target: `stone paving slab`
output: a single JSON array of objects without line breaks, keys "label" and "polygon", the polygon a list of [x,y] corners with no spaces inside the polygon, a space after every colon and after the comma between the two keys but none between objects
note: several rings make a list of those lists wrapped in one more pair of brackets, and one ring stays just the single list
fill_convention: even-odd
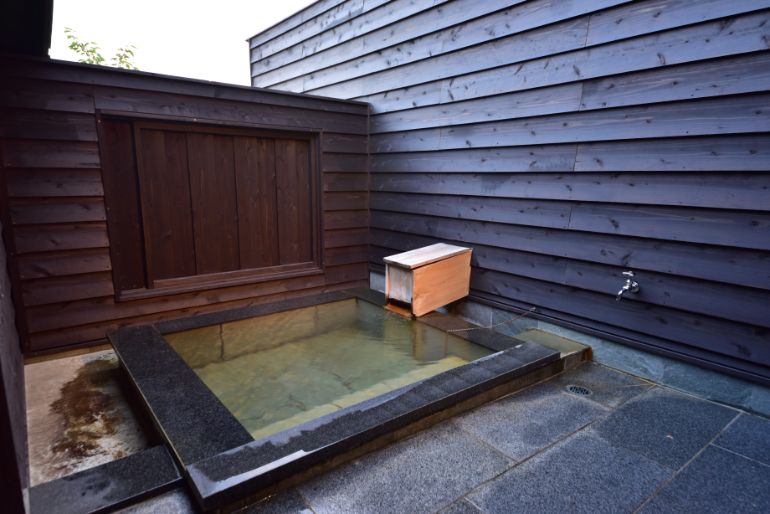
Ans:
[{"label": "stone paving slab", "polygon": [[309,508],[300,494],[295,488],[269,497],[240,511],[239,514],[313,514],[313,511]]},{"label": "stone paving slab", "polygon": [[617,447],[598,437],[583,432],[562,442],[514,468],[470,494],[469,499],[485,513],[541,513],[545,512],[570,513],[612,514],[633,511],[671,475],[670,471],[651,460],[621,447]]},{"label": "stone paving slab", "polygon": [[562,389],[548,382],[532,387],[454,419],[453,423],[491,445],[517,461],[521,461],[589,423],[606,415],[607,411],[597,404],[564,393]]},{"label": "stone paving slab", "polygon": [[453,503],[444,509],[443,509],[437,514],[479,514],[482,512],[472,504],[468,500],[462,499]]},{"label": "stone paving slab", "polygon": [[393,513],[433,513],[480,484],[503,472],[513,463],[500,453],[448,423],[428,430],[376,453],[368,455],[332,472],[301,485],[299,489],[317,514],[332,513],[382,514]]},{"label": "stone paving slab", "polygon": [[656,388],[631,400],[617,409],[606,419],[591,429],[614,446],[622,447],[638,453],[674,470],[682,466],[707,444],[738,415],[738,411],[661,388]]},{"label": "stone paving slab", "polygon": [[592,393],[584,398],[610,408],[614,408],[648,390],[652,387],[652,383],[643,381],[629,375],[618,372],[594,363],[588,362],[572,371],[558,375],[548,382],[552,385],[566,387],[570,385],[575,385],[589,389]]},{"label": "stone paving slab", "polygon": [[181,486],[167,492],[115,512],[117,514],[196,514],[192,499],[189,496],[185,488]]},{"label": "stone paving slab", "polygon": [[650,502],[640,511],[645,514],[658,513],[669,513],[673,514],[690,513],[697,514],[722,513],[761,514],[770,512],[770,467],[714,446],[710,446],[691,463]]},{"label": "stone paving slab", "polygon": [[[740,417],[727,428],[719,437],[714,444],[765,464],[770,465],[770,420],[743,413]],[[770,496],[770,490],[767,495]]]}]

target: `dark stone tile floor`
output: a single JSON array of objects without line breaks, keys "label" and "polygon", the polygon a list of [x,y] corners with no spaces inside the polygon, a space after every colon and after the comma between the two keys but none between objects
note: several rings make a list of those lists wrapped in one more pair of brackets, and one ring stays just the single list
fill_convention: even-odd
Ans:
[{"label": "dark stone tile floor", "polygon": [[452,423],[446,423],[420,433],[413,437],[395,444],[300,486],[299,490],[316,512],[379,513],[432,513],[446,506],[470,490],[510,468],[513,462],[495,449],[465,432]]},{"label": "dark stone tile floor", "polygon": [[[620,513],[691,512],[695,513],[770,512],[770,420],[655,385],[594,363],[586,363],[581,367],[443,423],[284,492],[246,510],[249,514],[284,513],[415,513],[468,514],[508,512],[561,513],[569,512]],[[570,384],[589,389],[592,393],[584,397],[566,391]]]},{"label": "dark stone tile floor", "polygon": [[655,462],[589,433],[583,432],[570,437],[514,468],[470,494],[468,499],[483,512],[496,513],[523,512],[570,512],[603,513],[631,512],[656,490],[659,485],[671,475],[670,471]]},{"label": "dark stone tile floor", "polygon": [[515,461],[520,462],[557,441],[607,414],[606,410],[600,406],[564,392],[550,384],[542,384],[488,405],[454,419],[452,423],[510,457]]},{"label": "dark stone tile floor", "polygon": [[309,514],[313,514],[313,512],[308,506],[306,502],[296,489],[293,489],[270,497],[256,504],[239,511],[243,514],[281,514],[286,513]]},{"label": "dark stone tile floor", "polygon": [[642,513],[696,513],[700,514],[715,513],[728,513],[757,514],[770,512],[770,467],[735,453],[710,445],[699,455],[653,498],[643,509]]},{"label": "dark stone tile floor", "polygon": [[744,413],[715,440],[714,444],[723,448],[745,456],[770,466],[770,420]]},{"label": "dark stone tile floor", "polygon": [[740,413],[735,410],[668,390],[656,388],[631,400],[620,407],[604,420],[596,424],[590,430],[615,446],[625,448],[655,461],[673,470],[677,470],[722,431]]}]

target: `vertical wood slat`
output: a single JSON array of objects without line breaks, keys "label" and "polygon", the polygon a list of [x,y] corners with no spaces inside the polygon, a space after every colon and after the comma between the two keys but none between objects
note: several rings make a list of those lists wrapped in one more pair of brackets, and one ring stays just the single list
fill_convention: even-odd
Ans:
[{"label": "vertical wood slat", "polygon": [[204,274],[229,271],[239,269],[238,231],[238,217],[232,137],[210,134],[188,133],[187,139],[190,197],[193,219],[193,235],[195,250],[195,266],[197,274]]},{"label": "vertical wood slat", "polygon": [[103,120],[101,127],[101,141],[102,179],[104,188],[105,202],[108,207],[108,232],[110,240],[110,253],[113,264],[113,279],[118,290],[139,288],[145,286],[145,275],[141,221],[140,216],[139,197],[133,139],[133,129],[129,122],[113,120]]},{"label": "vertical wood slat", "polygon": [[278,220],[276,204],[276,195],[275,144],[273,139],[235,136],[234,141],[235,178],[237,189],[239,254],[241,268],[255,268],[280,265],[278,242]]},{"label": "vertical wood slat", "polygon": [[317,229],[314,225],[312,212],[313,208],[311,169],[310,142],[297,139],[295,143],[295,156],[297,183],[296,191],[299,216],[299,237],[298,242],[299,262],[307,262],[313,260],[313,249],[314,233]]},{"label": "vertical wood slat", "polygon": [[279,250],[281,264],[312,261],[312,222],[309,167],[309,143],[297,140],[275,139]]},{"label": "vertical wood slat", "polygon": [[149,276],[151,280],[195,275],[195,260],[189,257],[194,255],[195,247],[193,237],[192,210],[190,204],[190,189],[188,177],[187,146],[185,133],[140,128],[137,145],[142,209],[143,214],[146,255]]}]

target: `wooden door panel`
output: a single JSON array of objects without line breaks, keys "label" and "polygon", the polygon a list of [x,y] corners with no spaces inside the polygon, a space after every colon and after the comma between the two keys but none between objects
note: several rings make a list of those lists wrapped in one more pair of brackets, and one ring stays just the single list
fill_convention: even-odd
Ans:
[{"label": "wooden door panel", "polygon": [[107,165],[105,187],[110,186],[108,216],[115,258],[114,283],[118,298],[128,300],[208,288],[218,283],[239,284],[265,280],[274,275],[284,277],[319,269],[319,222],[312,140],[306,136],[235,128],[107,119],[105,123],[103,149]]}]

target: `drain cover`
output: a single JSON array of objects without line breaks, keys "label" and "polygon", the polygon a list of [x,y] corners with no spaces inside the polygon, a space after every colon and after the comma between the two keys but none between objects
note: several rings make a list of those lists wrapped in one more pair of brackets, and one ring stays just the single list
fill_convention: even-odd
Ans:
[{"label": "drain cover", "polygon": [[587,396],[591,394],[591,390],[585,387],[580,386],[576,385],[570,385],[566,387],[567,391],[573,394],[583,396]]}]

